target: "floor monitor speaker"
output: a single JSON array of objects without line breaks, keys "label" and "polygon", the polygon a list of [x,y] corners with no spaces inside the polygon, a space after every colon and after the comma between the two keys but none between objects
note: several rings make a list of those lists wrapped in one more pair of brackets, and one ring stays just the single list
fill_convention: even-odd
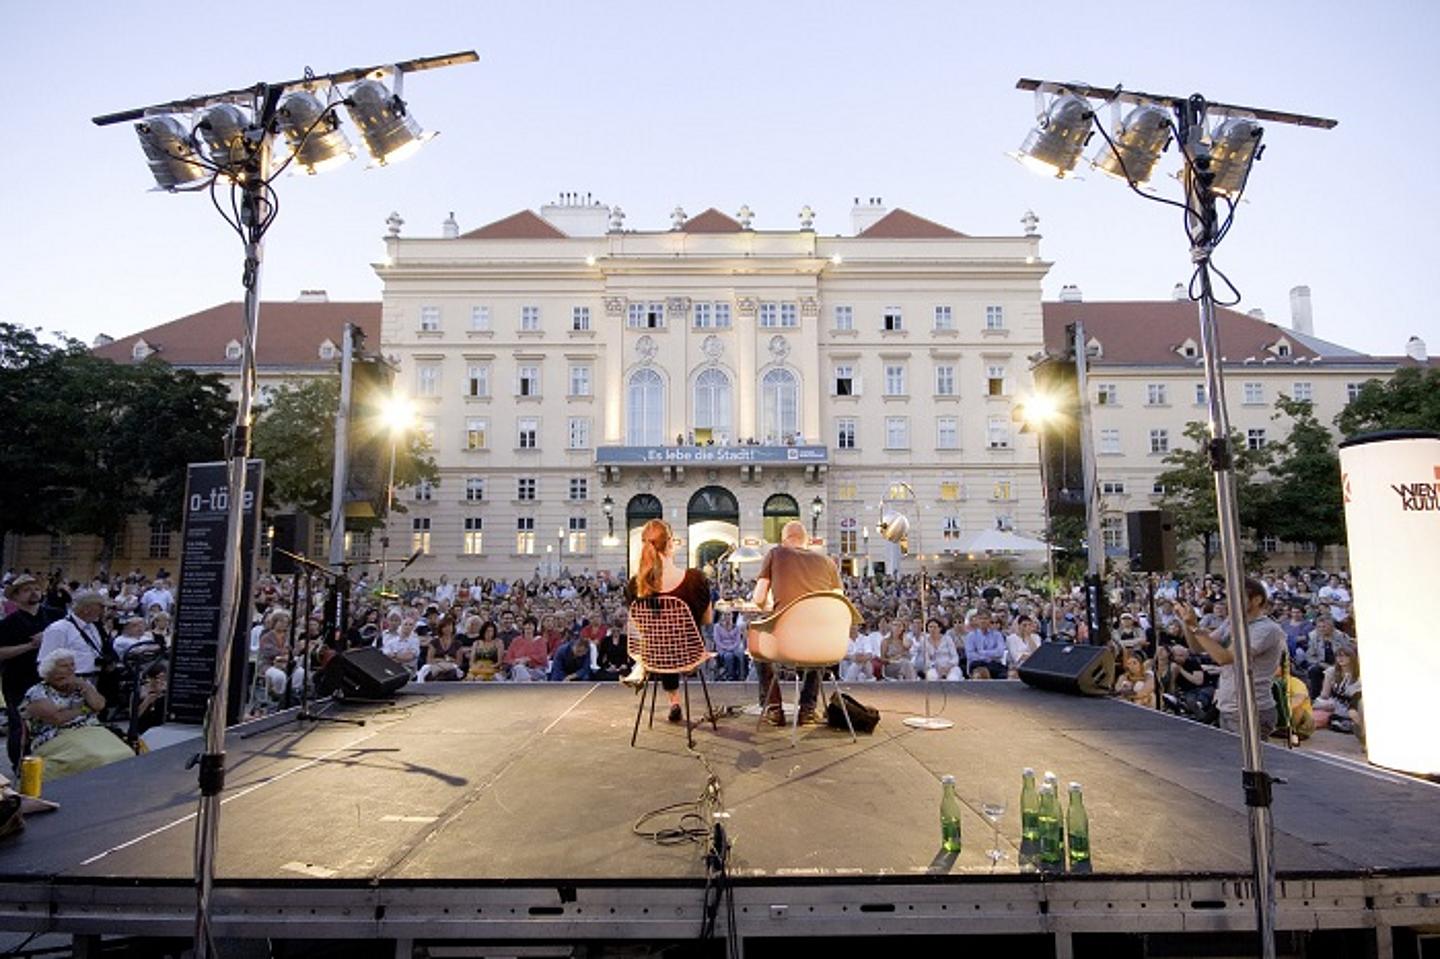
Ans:
[{"label": "floor monitor speaker", "polygon": [[1044,642],[1019,666],[1019,677],[1026,684],[1042,689],[1079,695],[1100,696],[1108,695],[1112,689],[1114,672],[1114,653],[1108,645],[1095,645],[1055,642]]},{"label": "floor monitor speaker", "polygon": [[339,699],[383,700],[390,697],[410,680],[410,675],[405,668],[374,647],[362,647],[339,652],[327,664],[318,678],[318,692],[332,694]]}]

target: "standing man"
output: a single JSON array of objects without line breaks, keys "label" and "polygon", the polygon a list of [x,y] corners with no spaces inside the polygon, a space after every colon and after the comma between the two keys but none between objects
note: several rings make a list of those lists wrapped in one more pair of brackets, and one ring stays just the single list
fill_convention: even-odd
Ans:
[{"label": "standing man", "polygon": [[[1263,583],[1248,577],[1244,583],[1244,614],[1248,629],[1252,690],[1256,705],[1260,739],[1264,741],[1276,728],[1279,721],[1271,691],[1271,683],[1286,646],[1284,631],[1265,612],[1268,603]],[[1223,622],[1212,632],[1199,628],[1193,608],[1186,604],[1180,604],[1179,613],[1186,642],[1195,652],[1205,652],[1221,669],[1214,704],[1219,712],[1219,724],[1222,729],[1236,733],[1240,731],[1237,685],[1241,680],[1231,644],[1231,624]]]},{"label": "standing man", "polygon": [[163,612],[173,613],[173,595],[169,587],[168,576],[162,569],[153,585],[141,596],[140,606],[147,617],[152,610],[152,606],[159,606]]},{"label": "standing man", "polygon": [[[838,569],[827,556],[807,549],[808,534],[802,522],[792,520],[784,525],[780,543],[766,554],[757,578],[752,598],[754,605],[764,608],[769,599],[777,609],[810,592],[842,589]],[[776,725],[785,725],[778,681],[772,684],[773,668],[769,663],[756,661],[762,706],[769,720]],[[798,725],[817,725],[820,721],[815,709],[820,690],[820,676],[817,671],[807,673],[800,697]]]},{"label": "standing man", "polygon": [[39,682],[37,667],[42,636],[48,621],[41,611],[42,590],[39,580],[25,572],[12,580],[5,591],[5,597],[15,604],[15,609],[0,622],[0,688],[3,692],[8,723],[8,754],[12,769],[18,771],[20,766],[23,726],[19,706],[29,688]]},{"label": "standing man", "polygon": [[74,593],[70,612],[45,628],[39,652],[41,659],[55,649],[67,649],[75,654],[75,675],[94,682],[103,667],[113,656],[113,649],[99,624],[107,599],[99,592],[87,589]]}]

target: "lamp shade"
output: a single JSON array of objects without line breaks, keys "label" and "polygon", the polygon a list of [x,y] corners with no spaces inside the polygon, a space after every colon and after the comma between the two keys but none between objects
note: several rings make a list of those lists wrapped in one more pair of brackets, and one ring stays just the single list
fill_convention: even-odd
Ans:
[{"label": "lamp shade", "polygon": [[1378,765],[1421,774],[1440,775],[1440,736],[1436,736],[1433,709],[1435,690],[1440,687],[1440,644],[1436,640],[1422,609],[1435,607],[1435,585],[1440,582],[1440,434],[1408,431],[1363,435],[1341,443],[1339,451],[1358,655],[1364,689],[1363,719],[1368,760]]},{"label": "lamp shade", "polygon": [[208,178],[209,173],[199,161],[185,125],[174,116],[154,116],[134,125],[151,171],[159,189],[172,190]]},{"label": "lamp shade", "polygon": [[1211,163],[1214,178],[1211,189],[1214,193],[1232,198],[1238,196],[1245,186],[1251,164],[1258,156],[1263,129],[1256,121],[1241,117],[1230,117],[1221,121],[1212,132]]},{"label": "lamp shade", "polygon": [[202,115],[196,130],[209,158],[216,166],[226,169],[237,167],[245,160],[248,149],[245,136],[249,123],[247,112],[232,104],[221,103],[208,109]]},{"label": "lamp shade", "polygon": [[345,102],[352,119],[360,133],[368,150],[377,163],[382,165],[402,159],[414,153],[428,137],[422,133],[417,121],[410,115],[404,100],[391,93],[380,81],[367,79],[354,84]]},{"label": "lamp shade", "polygon": [[1169,144],[1171,137],[1170,117],[1166,110],[1154,104],[1141,104],[1130,111],[1114,133],[1111,143],[1104,144],[1096,155],[1093,164],[1095,168],[1108,175],[1140,184],[1149,181],[1161,154]]},{"label": "lamp shade", "polygon": [[1086,99],[1074,94],[1063,94],[1055,99],[1023,142],[1015,157],[1036,172],[1063,177],[1072,171],[1092,133],[1091,124],[1093,113]]},{"label": "lamp shade", "polygon": [[346,135],[339,127],[339,121],[334,110],[328,110],[315,94],[302,90],[287,96],[281,103],[277,113],[278,124],[295,158],[295,164],[309,174],[319,173],[343,164],[355,156]]}]

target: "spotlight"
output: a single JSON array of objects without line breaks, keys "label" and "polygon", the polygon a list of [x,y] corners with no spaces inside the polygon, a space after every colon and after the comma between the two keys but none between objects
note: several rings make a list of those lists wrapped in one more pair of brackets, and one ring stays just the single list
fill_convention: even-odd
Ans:
[{"label": "spotlight", "polygon": [[1214,175],[1211,189],[1215,194],[1233,198],[1243,191],[1252,164],[1259,159],[1262,149],[1260,142],[1264,129],[1253,120],[1242,117],[1230,117],[1219,121],[1212,133],[1210,168]]},{"label": "spotlight", "polygon": [[234,104],[222,103],[206,109],[197,125],[197,133],[203,144],[207,155],[215,165],[227,171],[240,166],[245,160],[248,150],[246,134],[250,124],[248,115]]},{"label": "spotlight", "polygon": [[162,115],[148,118],[134,125],[158,189],[170,191],[207,178],[210,173],[196,160],[196,153],[184,124],[175,117]]},{"label": "spotlight", "polygon": [[424,134],[415,119],[409,115],[405,102],[377,80],[367,79],[355,84],[345,102],[347,108],[367,147],[377,164],[383,165],[403,159],[414,153],[432,134]]},{"label": "spotlight", "polygon": [[1168,111],[1154,104],[1141,104],[1130,111],[1116,128],[1112,139],[1113,147],[1107,142],[1091,161],[1095,168],[1111,176],[1129,180],[1137,185],[1147,182],[1150,178],[1162,152],[1168,147],[1171,139],[1171,128]]},{"label": "spotlight", "polygon": [[313,175],[336,167],[352,159],[355,155],[345,134],[339,127],[339,119],[334,110],[328,108],[312,93],[302,90],[291,94],[282,101],[277,112],[278,125],[295,157],[295,162],[300,168]]},{"label": "spotlight", "polygon": [[1069,93],[1058,96],[1040,118],[1021,146],[1015,158],[1034,171],[1063,178],[1073,170],[1093,132],[1090,125],[1094,114],[1085,98]]}]

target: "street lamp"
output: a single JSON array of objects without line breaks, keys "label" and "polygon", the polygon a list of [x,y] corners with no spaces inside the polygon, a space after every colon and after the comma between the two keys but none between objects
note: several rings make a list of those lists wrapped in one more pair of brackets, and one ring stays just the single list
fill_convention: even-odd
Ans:
[{"label": "street lamp", "polygon": [[812,525],[812,538],[817,537],[818,523],[824,509],[824,503],[820,496],[816,495],[811,503]]},{"label": "street lamp", "polygon": [[614,500],[608,493],[602,500],[602,510],[607,523],[607,534],[601,544],[606,547],[613,547],[619,544],[614,533]]},{"label": "street lamp", "polygon": [[385,526],[381,541],[381,567],[382,571],[381,588],[383,593],[388,579],[387,553],[390,540],[390,519],[393,506],[398,443],[401,436],[407,433],[414,423],[414,406],[404,394],[392,393],[381,406],[380,419],[390,439],[390,451],[386,499]]},{"label": "street lamp", "polygon": [[862,538],[865,561],[864,571],[864,575],[867,580],[871,577],[871,562],[868,543],[870,537],[870,533],[868,525],[862,526]]}]

